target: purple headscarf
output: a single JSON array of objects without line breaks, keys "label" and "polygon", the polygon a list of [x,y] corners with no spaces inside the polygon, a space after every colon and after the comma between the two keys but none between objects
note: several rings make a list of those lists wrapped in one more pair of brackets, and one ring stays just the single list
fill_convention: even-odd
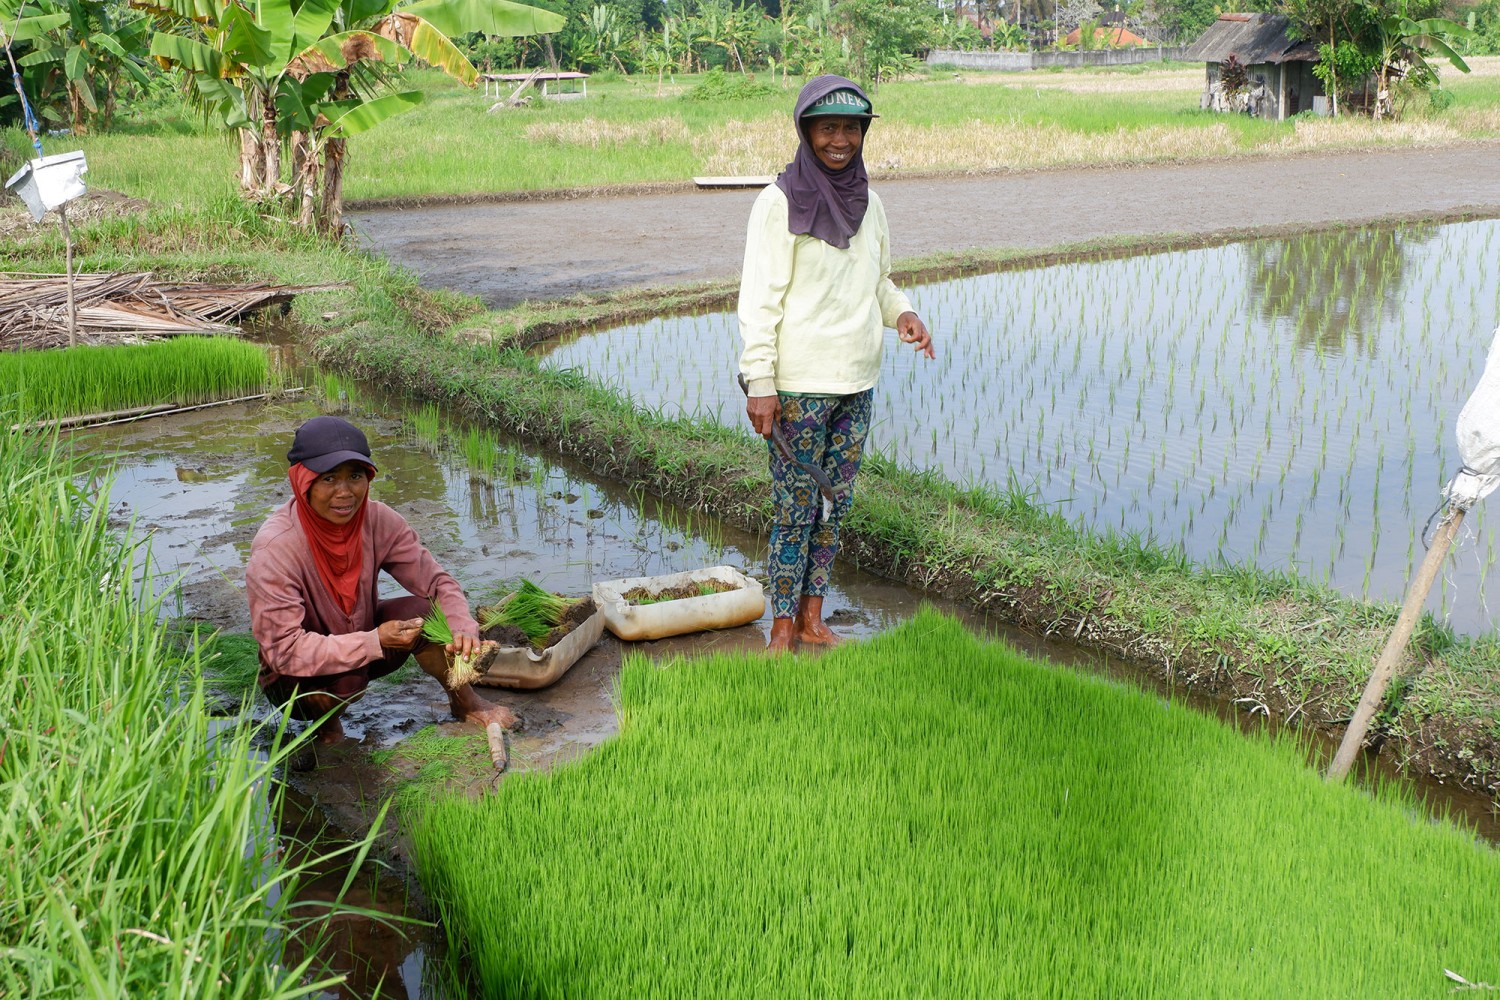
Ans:
[{"label": "purple headscarf", "polygon": [[[838,89],[851,89],[870,103],[861,88],[848,79],[835,75],[823,75],[810,80],[799,92],[793,116],[800,144],[794,158],[778,176],[775,183],[787,197],[789,231],[795,235],[808,234],[840,249],[848,249],[851,237],[858,231],[868,206],[868,177],[862,156],[863,145],[849,165],[838,171],[830,171],[814,154],[802,129],[802,115],[818,99]],[[867,130],[870,119],[864,119],[863,126]]]}]

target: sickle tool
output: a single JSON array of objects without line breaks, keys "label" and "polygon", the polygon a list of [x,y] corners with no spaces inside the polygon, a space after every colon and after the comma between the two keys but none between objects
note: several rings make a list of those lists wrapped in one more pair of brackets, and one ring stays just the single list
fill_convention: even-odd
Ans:
[{"label": "sickle tool", "polygon": [[[785,459],[799,468],[815,481],[822,500],[822,517],[825,522],[831,520],[835,503],[837,499],[837,491],[831,479],[823,469],[813,464],[797,459],[783,435],[778,422],[773,419],[771,438],[774,445]],[[748,398],[748,384],[743,373],[737,375],[739,386]]]}]

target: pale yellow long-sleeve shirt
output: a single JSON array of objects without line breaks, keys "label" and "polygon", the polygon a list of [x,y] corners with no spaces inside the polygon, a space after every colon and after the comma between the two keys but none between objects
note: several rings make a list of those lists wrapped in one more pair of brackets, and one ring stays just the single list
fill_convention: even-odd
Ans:
[{"label": "pale yellow long-sleeve shirt", "polygon": [[889,233],[883,205],[873,189],[860,227],[844,251],[809,235],[792,235],[788,230],[788,204],[784,193],[773,184],[761,191],[750,216],[738,308],[739,328],[744,345],[739,364],[754,397],[781,392],[824,395],[849,395],[872,387],[878,378],[885,327],[894,327],[898,317],[913,307],[890,279]]}]

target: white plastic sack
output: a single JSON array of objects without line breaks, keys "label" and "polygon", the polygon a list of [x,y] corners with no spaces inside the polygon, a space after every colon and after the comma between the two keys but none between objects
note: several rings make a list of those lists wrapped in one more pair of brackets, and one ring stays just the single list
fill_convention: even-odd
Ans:
[{"label": "white plastic sack", "polygon": [[86,193],[86,186],[82,176],[88,170],[85,155],[81,150],[30,160],[6,182],[6,187],[15,191],[25,202],[35,221],[40,222],[46,211],[62,206]]},{"label": "white plastic sack", "polygon": [[1456,423],[1456,437],[1464,468],[1449,485],[1447,492],[1450,502],[1466,510],[1500,485],[1500,329],[1497,329],[1488,354],[1485,367],[1478,384],[1458,416]]}]

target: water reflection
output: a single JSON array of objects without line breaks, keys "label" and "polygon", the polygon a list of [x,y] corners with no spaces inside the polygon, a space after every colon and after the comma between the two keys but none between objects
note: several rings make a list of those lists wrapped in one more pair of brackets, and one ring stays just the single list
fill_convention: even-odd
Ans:
[{"label": "water reflection", "polygon": [[[1179,545],[1200,564],[1250,564],[1293,573],[1372,600],[1399,602],[1420,556],[1419,530],[1458,465],[1452,421],[1480,373],[1492,331],[1500,324],[1499,221],[1442,226],[1382,227],[936,281],[908,291],[937,338],[938,361],[916,364],[907,350],[885,351],[869,447],[905,465],[938,471],[952,481],[1021,490],[1082,526]],[[548,366],[578,369],[650,408],[744,426],[743,398],[733,381],[740,345],[733,313],[656,319],[537,348]],[[1490,631],[1484,588],[1500,576],[1480,509],[1428,606],[1461,633]]]},{"label": "water reflection", "polygon": [[1296,347],[1332,353],[1348,351],[1369,355],[1379,348],[1376,337],[1382,321],[1397,321],[1403,310],[1402,294],[1410,258],[1415,250],[1431,241],[1439,228],[1430,224],[1412,224],[1401,227],[1372,227],[1248,243],[1244,247],[1250,303],[1260,317],[1273,328],[1290,327]]}]

